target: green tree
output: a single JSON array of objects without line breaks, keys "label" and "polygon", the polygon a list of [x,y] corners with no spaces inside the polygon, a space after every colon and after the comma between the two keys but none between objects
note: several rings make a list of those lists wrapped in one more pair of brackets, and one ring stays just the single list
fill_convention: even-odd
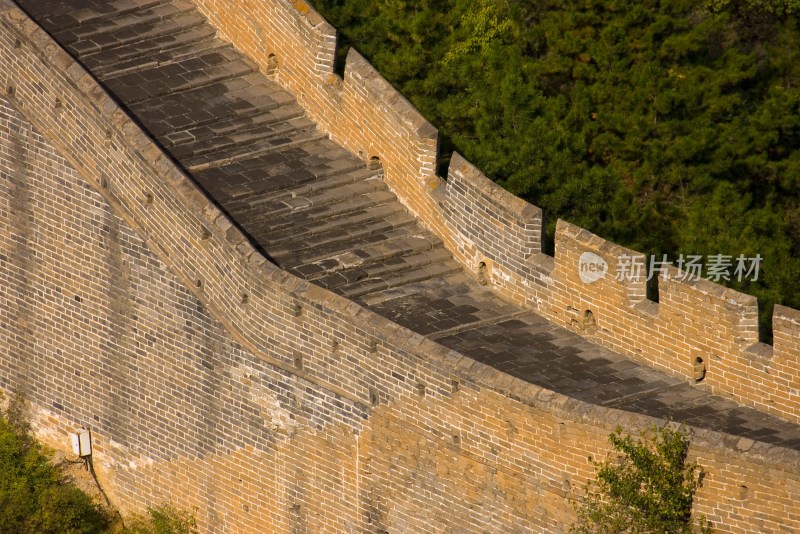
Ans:
[{"label": "green tree", "polygon": [[621,427],[611,434],[609,440],[616,453],[603,461],[590,460],[597,470],[597,477],[587,485],[586,492],[577,507],[578,522],[570,531],[576,534],[612,534],[629,533],[690,534],[695,527],[702,533],[712,533],[712,528],[702,517],[693,525],[691,514],[693,497],[702,479],[703,470],[697,463],[687,462],[689,440],[679,431],[665,426],[661,428],[651,428],[640,441],[623,434]]}]

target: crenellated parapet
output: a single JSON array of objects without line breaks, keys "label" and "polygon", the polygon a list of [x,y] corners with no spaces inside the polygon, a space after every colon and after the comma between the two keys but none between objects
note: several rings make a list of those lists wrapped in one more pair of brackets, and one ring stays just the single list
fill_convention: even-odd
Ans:
[{"label": "crenellated parapet", "polygon": [[[487,265],[490,283],[505,295],[536,310],[550,320],[629,357],[694,382],[743,403],[792,421],[800,421],[800,376],[797,372],[799,341],[796,310],[777,306],[773,320],[774,346],[758,342],[758,308],[756,298],[703,279],[694,278],[670,265],[658,278],[658,303],[646,298],[646,258],[640,253],[617,245],[572,224],[560,220],[556,226],[554,258],[534,251],[542,225],[539,209],[516,199],[482,176],[477,177],[475,168],[459,157],[453,157],[446,190],[445,211],[454,240],[458,243],[455,255],[471,270]],[[630,264],[642,266],[637,272]],[[469,198],[479,198],[478,206]],[[496,233],[487,236],[488,227]]]},{"label": "crenellated parapet", "polygon": [[[383,166],[386,180],[403,204],[437,235],[467,270],[514,302],[531,307],[549,319],[636,360],[696,382],[720,394],[794,422],[800,421],[800,375],[796,370],[800,338],[793,319],[798,312],[778,306],[773,322],[775,341],[772,347],[758,343],[758,316],[756,299],[706,280],[684,279],[673,267],[665,270],[673,276],[659,280],[659,302],[647,300],[645,283],[646,267],[639,279],[620,279],[619,273],[626,272],[620,261],[648,262],[642,254],[616,245],[562,220],[557,223],[554,258],[542,253],[543,211],[503,190],[457,153],[453,156],[446,183],[435,175],[438,131],[355,50],[349,52],[343,79],[334,73],[336,30],[304,1],[273,0],[240,3],[227,0],[197,0],[198,7],[233,43],[297,96],[299,101],[330,136],[366,160],[377,157]],[[600,278],[581,277],[581,269],[606,269]]]}]

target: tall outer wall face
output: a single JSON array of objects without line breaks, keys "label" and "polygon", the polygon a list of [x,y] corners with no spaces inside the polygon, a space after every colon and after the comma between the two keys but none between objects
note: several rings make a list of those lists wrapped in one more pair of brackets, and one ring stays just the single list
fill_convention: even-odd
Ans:
[{"label": "tall outer wall face", "polygon": [[[409,332],[341,298],[293,278],[265,262],[227,221],[136,127],[93,80],[12,4],[0,3],[0,150],[0,387],[28,395],[38,434],[55,447],[67,448],[66,433],[78,427],[92,428],[95,466],[102,484],[123,513],[166,501],[195,512],[204,532],[547,532],[565,530],[574,518],[571,504],[593,473],[586,457],[606,455],[608,432],[619,423],[635,432],[653,420],[583,404],[508,377]],[[799,530],[800,459],[795,452],[698,430],[690,455],[708,470],[694,510],[710,517],[721,533]]]}]

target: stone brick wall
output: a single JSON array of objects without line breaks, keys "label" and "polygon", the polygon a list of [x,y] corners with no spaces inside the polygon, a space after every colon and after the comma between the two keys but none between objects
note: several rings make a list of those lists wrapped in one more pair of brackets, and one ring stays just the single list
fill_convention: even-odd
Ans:
[{"label": "stone brick wall", "polygon": [[[95,465],[116,503],[126,511],[170,500],[186,510],[198,505],[200,520],[213,531],[290,531],[305,520],[312,531],[346,532],[357,520],[353,431],[366,415],[364,407],[266,363],[241,347],[148,248],[145,242],[4,99],[0,99],[0,173],[3,177],[0,198],[0,273],[2,326],[0,336],[0,388],[25,391],[38,412],[37,427],[48,442],[62,449],[68,444],[65,433],[80,424],[93,430]],[[291,513],[297,505],[303,513]]]},{"label": "stone brick wall", "polygon": [[[702,385],[742,403],[800,423],[800,375],[797,371],[800,340],[796,330],[798,311],[776,307],[774,347],[758,343],[756,299],[706,281],[694,282],[660,281],[658,304],[647,300],[644,282],[615,281],[616,263],[619,254],[642,258],[641,254],[617,246],[572,225],[559,222],[554,258],[541,253],[542,210],[504,192],[459,155],[453,157],[446,186],[435,174],[437,131],[353,49],[349,52],[343,80],[333,73],[336,31],[303,1],[275,0],[239,2],[228,0],[195,0],[198,6],[224,36],[268,72],[271,55],[278,59],[277,79],[295,94],[302,105],[334,139],[366,159],[376,156],[383,162],[386,180],[401,201],[440,237],[463,266],[515,302],[532,307],[552,321],[564,325],[612,349],[660,369],[693,380],[698,357],[707,370]],[[610,268],[605,278],[592,284],[580,281],[578,260],[584,252],[598,254]]]},{"label": "stone brick wall", "polygon": [[547,291],[552,285],[553,258],[542,253],[544,223],[542,210],[509,193],[484,176],[481,172],[458,153],[453,153],[448,171],[448,178],[441,203],[446,222],[446,230],[451,238],[453,254],[468,271],[480,276],[497,291],[518,305],[532,305],[538,307],[539,301],[531,298],[531,288],[536,287],[540,291]]},{"label": "stone brick wall", "polygon": [[[0,1],[0,142],[0,387],[23,390],[32,398],[38,432],[55,446],[66,447],[65,432],[80,425],[94,430],[96,467],[113,500],[127,510],[169,499],[186,510],[195,506],[204,532],[559,532],[573,519],[570,503],[592,473],[586,456],[606,453],[608,432],[618,423],[635,432],[653,420],[585,404],[514,379],[389,322],[361,307],[282,272],[258,255],[240,233],[161,152],[74,61],[8,0]],[[705,431],[695,431],[691,455],[709,470],[696,504],[696,512],[708,514],[722,532],[763,532],[800,529],[795,497],[800,489],[800,453]],[[798,321],[787,314],[785,330],[795,337]]]},{"label": "stone brick wall", "polygon": [[528,203],[497,186],[456,152],[451,158],[449,174],[445,189],[446,193],[442,205],[448,229],[456,242],[459,259],[475,272],[483,261],[488,276],[495,263],[519,276],[528,279],[532,278],[536,269],[534,258],[541,254],[542,246],[543,214],[541,209]]}]

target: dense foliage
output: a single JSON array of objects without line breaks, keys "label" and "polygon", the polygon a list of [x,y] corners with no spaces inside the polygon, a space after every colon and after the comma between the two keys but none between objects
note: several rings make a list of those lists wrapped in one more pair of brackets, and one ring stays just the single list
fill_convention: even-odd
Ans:
[{"label": "dense foliage", "polygon": [[608,534],[631,533],[686,534],[694,532],[711,533],[713,528],[702,517],[694,523],[691,516],[693,496],[699,485],[703,471],[697,464],[687,462],[689,441],[680,431],[663,427],[651,429],[640,441],[622,433],[621,428],[612,433],[609,440],[616,452],[614,456],[600,462],[590,459],[597,470],[596,480],[590,482],[578,507],[578,522],[570,531],[576,534]]},{"label": "dense foliage", "polygon": [[97,505],[90,496],[65,477],[63,466],[51,463],[51,453],[36,440],[26,417],[24,397],[15,395],[11,398],[7,408],[0,411],[0,533],[35,534],[192,534],[197,532],[194,517],[167,504],[149,509],[147,515],[132,517],[125,526],[111,515],[109,511]]},{"label": "dense foliage", "polygon": [[353,44],[442,131],[444,156],[455,148],[505,188],[546,209],[550,235],[559,216],[589,229],[606,238],[648,254],[666,254],[673,262],[680,254],[731,255],[734,267],[738,256],[763,258],[758,280],[723,280],[718,281],[760,297],[763,327],[775,301],[800,308],[800,197],[800,33],[797,16],[800,0],[587,0],[575,1],[549,0],[314,0],[315,5],[340,31],[344,45]]},{"label": "dense foliage", "polygon": [[46,450],[34,439],[27,421],[24,416],[24,403],[19,396],[10,401],[8,409],[0,413],[0,532],[24,534],[86,534],[103,532],[111,525],[108,517],[100,507],[93,503],[90,497],[75,486],[66,482],[59,467],[52,464]]}]

